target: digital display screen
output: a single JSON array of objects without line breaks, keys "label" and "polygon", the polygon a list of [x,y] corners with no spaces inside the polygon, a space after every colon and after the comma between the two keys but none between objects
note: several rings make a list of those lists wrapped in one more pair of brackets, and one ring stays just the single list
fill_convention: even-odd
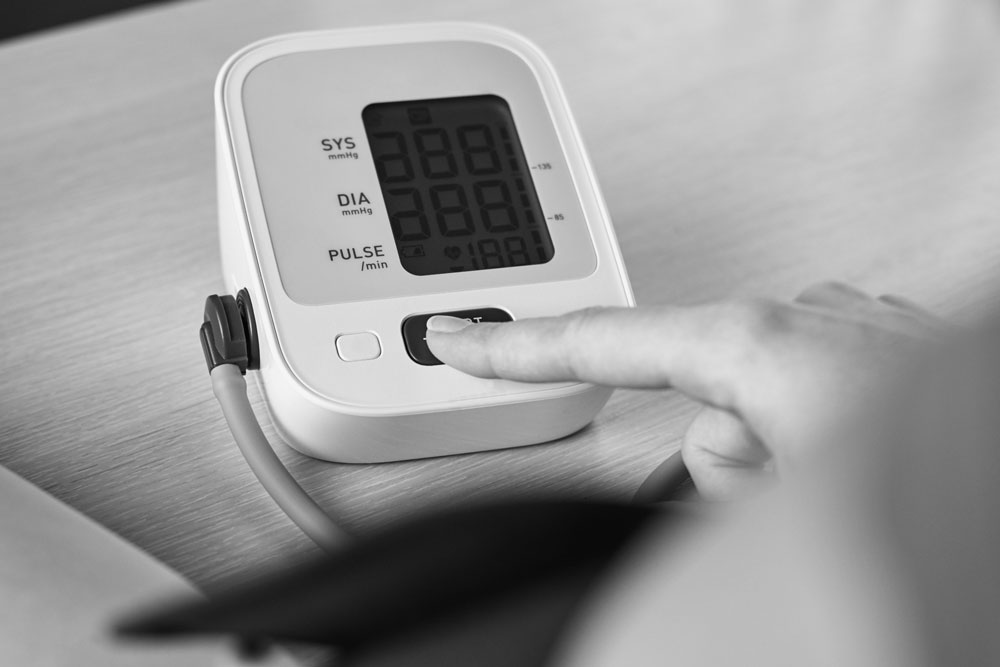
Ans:
[{"label": "digital display screen", "polygon": [[507,102],[496,95],[479,96],[371,104],[364,109],[362,117],[402,267],[412,274],[427,275],[547,263],[552,258],[554,249]]}]

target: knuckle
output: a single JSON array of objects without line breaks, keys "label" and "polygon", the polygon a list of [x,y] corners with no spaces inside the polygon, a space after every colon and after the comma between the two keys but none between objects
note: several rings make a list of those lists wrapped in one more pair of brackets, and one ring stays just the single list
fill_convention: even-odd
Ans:
[{"label": "knuckle", "polygon": [[460,348],[462,352],[470,362],[476,366],[480,373],[497,373],[502,371],[506,364],[504,345],[502,339],[491,323],[481,323],[461,330],[465,337]]},{"label": "knuckle", "polygon": [[481,344],[486,353],[486,358],[492,371],[496,373],[508,372],[516,368],[519,357],[518,352],[519,346],[510,344],[510,328],[494,323],[483,323],[476,326],[481,338]]},{"label": "knuckle", "polygon": [[822,292],[843,293],[855,293],[857,290],[845,282],[832,280],[827,280],[816,283],[807,289]]},{"label": "knuckle", "polygon": [[562,319],[562,328],[563,342],[566,344],[571,344],[582,334],[586,333],[586,330],[593,326],[602,313],[608,310],[604,307],[594,306],[575,311]]},{"label": "knuckle", "polygon": [[578,326],[582,325],[600,315],[608,310],[608,308],[603,306],[591,306],[572,312],[567,319]]},{"label": "knuckle", "polygon": [[867,298],[867,295],[861,290],[845,282],[829,280],[816,283],[811,285],[801,292],[798,298],[801,300],[818,299],[825,297],[860,297]]},{"label": "knuckle", "polygon": [[560,328],[557,334],[560,342],[560,355],[565,372],[569,377],[577,377],[585,371],[590,362],[582,350],[586,347],[580,343],[586,336],[590,335],[599,322],[603,314],[607,312],[610,308],[599,306],[593,306],[575,311],[559,319]]},{"label": "knuckle", "polygon": [[735,304],[736,312],[735,320],[751,341],[756,342],[770,340],[786,334],[795,328],[796,313],[790,305],[767,299],[749,299]]},{"label": "knuckle", "polygon": [[560,345],[563,361],[566,371],[571,375],[576,375],[581,371],[582,358],[578,351],[579,347],[578,341],[584,336],[589,328],[593,326],[596,319],[605,309],[601,307],[589,307],[570,313],[567,317],[561,318]]}]

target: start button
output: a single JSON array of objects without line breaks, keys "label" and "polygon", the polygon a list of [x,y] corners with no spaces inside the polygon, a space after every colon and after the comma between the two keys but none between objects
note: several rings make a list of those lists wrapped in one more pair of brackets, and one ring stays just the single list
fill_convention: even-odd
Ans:
[{"label": "start button", "polygon": [[443,364],[430,351],[426,341],[427,320],[436,315],[443,315],[468,320],[472,322],[508,322],[513,320],[512,316],[504,310],[497,308],[478,308],[458,311],[431,313],[411,316],[405,319],[402,324],[402,333],[407,351],[412,360],[419,364],[428,366]]}]

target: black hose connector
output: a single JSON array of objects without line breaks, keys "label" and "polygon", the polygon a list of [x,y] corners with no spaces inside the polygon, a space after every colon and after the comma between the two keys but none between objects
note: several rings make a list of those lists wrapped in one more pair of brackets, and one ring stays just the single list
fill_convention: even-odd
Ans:
[{"label": "black hose connector", "polygon": [[200,335],[202,346],[209,372],[220,365],[227,364],[237,365],[242,374],[259,368],[259,345],[255,320],[249,294],[246,289],[241,289],[236,298],[229,295],[211,295],[206,299],[203,323],[200,330]]},{"label": "black hose connector", "polygon": [[247,370],[260,370],[260,357],[258,331],[255,320],[253,307],[247,288],[241,288],[237,294],[236,303],[244,329],[247,342]]}]

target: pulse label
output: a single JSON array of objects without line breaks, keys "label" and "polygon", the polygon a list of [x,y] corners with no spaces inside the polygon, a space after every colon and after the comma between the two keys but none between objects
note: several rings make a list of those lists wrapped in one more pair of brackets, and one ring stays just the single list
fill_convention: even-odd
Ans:
[{"label": "pulse label", "polygon": [[369,246],[336,248],[328,250],[328,256],[330,261],[358,261],[358,265],[361,272],[385,269],[389,268],[388,263],[379,258],[385,257],[384,245],[378,244]]}]

